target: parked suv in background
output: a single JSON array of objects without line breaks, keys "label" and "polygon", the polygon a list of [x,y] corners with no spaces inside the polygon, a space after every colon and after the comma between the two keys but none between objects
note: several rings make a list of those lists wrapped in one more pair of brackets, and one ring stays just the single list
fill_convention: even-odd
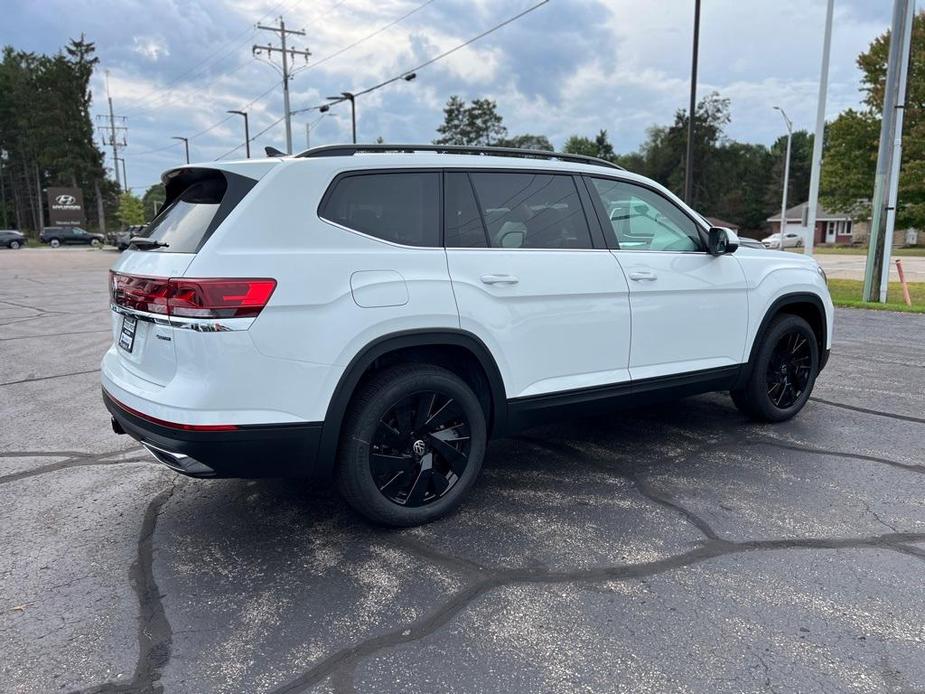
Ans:
[{"label": "parked suv in background", "polygon": [[342,146],[314,148],[297,156],[187,166],[166,172],[167,205],[149,227],[147,239],[119,257],[110,276],[113,342],[102,362],[103,397],[117,433],[129,433],[172,469],[194,476],[334,478],[349,504],[375,522],[403,526],[429,521],[455,508],[478,475],[488,440],[551,419],[711,391],[730,391],[737,407],[757,420],[775,422],[790,418],[802,409],[830,352],[833,310],[823,273],[813,259],[794,254],[738,247],[734,232],[709,226],[668,189],[594,158],[546,152],[441,146]]},{"label": "parked suv in background", "polygon": [[14,230],[0,230],[0,247],[5,247],[13,249],[17,249],[26,245],[26,240],[24,236],[21,232]]},{"label": "parked suv in background", "polygon": [[130,244],[131,238],[135,236],[144,236],[147,225],[143,224],[141,225],[133,225],[129,226],[124,230],[113,232],[108,239],[109,244],[116,247],[120,251],[126,250]]},{"label": "parked suv in background", "polygon": [[44,243],[48,243],[51,247],[56,248],[63,244],[88,244],[98,248],[103,245],[105,238],[102,234],[96,233],[91,233],[79,227],[73,226],[51,226],[44,228],[40,234],[40,241]]}]

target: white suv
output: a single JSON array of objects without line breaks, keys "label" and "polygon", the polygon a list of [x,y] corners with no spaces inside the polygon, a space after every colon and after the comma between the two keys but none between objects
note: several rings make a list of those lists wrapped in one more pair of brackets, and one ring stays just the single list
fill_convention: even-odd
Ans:
[{"label": "white suv", "polygon": [[732,231],[705,226],[703,219],[664,187],[602,161],[559,153],[429,146],[382,145],[318,147],[296,156],[187,166],[166,172],[167,203],[147,231],[116,263],[110,277],[113,343],[101,362],[104,399],[116,431],[135,437],[160,461],[189,476],[334,478],[349,504],[374,522],[412,526],[451,511],[471,487],[482,464],[487,440],[553,418],[711,391],[730,391],[737,406],[756,419],[781,422],[804,406],[831,345],[833,310],[823,273],[812,259],[790,253],[740,248]]}]

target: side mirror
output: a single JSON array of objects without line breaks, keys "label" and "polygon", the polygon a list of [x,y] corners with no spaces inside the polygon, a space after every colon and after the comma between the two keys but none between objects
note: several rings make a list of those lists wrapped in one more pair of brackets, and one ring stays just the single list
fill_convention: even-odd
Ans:
[{"label": "side mirror", "polygon": [[722,227],[710,227],[708,234],[708,251],[711,255],[718,256],[735,252],[739,245],[739,240],[737,235],[730,229]]}]

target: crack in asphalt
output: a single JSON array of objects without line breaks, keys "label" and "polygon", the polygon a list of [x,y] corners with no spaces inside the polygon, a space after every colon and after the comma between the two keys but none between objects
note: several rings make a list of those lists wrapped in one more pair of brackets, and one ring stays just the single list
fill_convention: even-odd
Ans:
[{"label": "crack in asphalt", "polygon": [[0,382],[0,386],[5,386],[42,381],[60,378],[96,373],[100,371],[100,368],[94,368],[96,369],[47,376],[35,377],[13,381],[5,382]]},{"label": "crack in asphalt", "polygon": [[70,468],[79,467],[136,463],[149,463],[150,459],[144,458],[121,459],[109,460],[113,457],[124,454],[139,452],[144,449],[139,446],[135,446],[98,454],[89,454],[70,451],[50,452],[34,452],[30,451],[18,452],[6,452],[0,453],[0,457],[4,458],[25,457],[50,457],[67,456],[66,459],[27,470],[0,476],[0,485],[13,482],[48,473]]},{"label": "crack in asphalt", "polygon": [[[925,551],[910,544],[925,540],[925,533],[892,532],[887,534],[852,538],[799,538],[734,541],[721,538],[707,521],[677,501],[668,493],[658,490],[642,476],[639,465],[632,466],[630,471],[616,470],[608,463],[608,471],[632,482],[639,493],[651,502],[679,514],[706,538],[698,547],[666,558],[648,562],[559,571],[543,567],[493,569],[441,552],[397,533],[393,541],[402,548],[451,571],[457,571],[462,567],[480,576],[424,617],[412,623],[336,651],[296,678],[272,691],[276,694],[305,691],[331,675],[335,691],[352,691],[356,667],[365,659],[381,651],[406,643],[416,642],[434,633],[489,591],[518,584],[592,583],[646,578],[713,559],[743,553],[791,550],[887,549],[925,561]],[[598,462],[583,450],[561,441],[540,440],[527,436],[518,436],[518,440],[554,452]],[[686,454],[682,461],[694,457],[713,444],[705,444]],[[861,459],[909,468],[894,461],[865,456]],[[838,455],[841,453],[809,448],[808,452]],[[783,444],[782,447],[803,450],[801,446]]]},{"label": "crack in asphalt", "polygon": [[766,445],[783,449],[812,454],[846,458],[887,465],[912,473],[925,474],[925,466],[911,463],[905,463],[875,456],[815,447],[805,444],[765,436],[756,438],[752,441],[744,443],[747,445]]},{"label": "crack in asphalt", "polygon": [[145,513],[138,541],[137,557],[129,571],[130,580],[139,604],[138,627],[138,657],[131,682],[108,682],[80,691],[84,694],[159,693],[164,691],[160,683],[161,673],[170,660],[173,634],[171,626],[167,618],[160,590],[156,582],[153,571],[154,557],[154,535],[158,519],[164,507],[172,498],[180,481],[179,475],[174,475],[168,488],[158,494],[149,504]]},{"label": "crack in asphalt", "polygon": [[635,564],[596,567],[566,571],[557,571],[544,568],[517,568],[490,570],[489,575],[466,586],[422,619],[336,651],[296,678],[273,690],[272,694],[301,692],[343,669],[351,673],[362,660],[379,652],[402,644],[416,642],[434,633],[479,598],[493,589],[521,584],[535,584],[594,583],[643,579],[717,558],[748,553],[795,550],[883,549],[910,554],[908,543],[925,540],[925,533],[891,533],[883,535],[840,539],[820,538],[736,541],[717,539],[709,540],[698,547],[663,559]]},{"label": "crack in asphalt", "polygon": [[809,400],[831,406],[867,414],[895,419],[899,420],[925,424],[925,418],[920,418],[908,415],[904,415],[895,413],[889,413],[847,404],[811,396]]}]

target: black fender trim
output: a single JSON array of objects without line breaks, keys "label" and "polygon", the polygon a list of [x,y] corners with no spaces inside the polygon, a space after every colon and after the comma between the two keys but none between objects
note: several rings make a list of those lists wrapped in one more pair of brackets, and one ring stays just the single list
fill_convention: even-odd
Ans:
[{"label": "black fender trim", "polygon": [[471,352],[481,366],[488,380],[491,398],[491,414],[488,428],[492,436],[499,436],[506,430],[507,410],[507,399],[502,377],[493,356],[482,340],[472,333],[459,329],[445,328],[402,331],[381,336],[368,344],[355,355],[344,371],[335,389],[326,412],[317,458],[319,474],[329,478],[333,470],[343,421],[350,400],[362,376],[373,362],[386,354],[397,350],[415,347],[433,347],[448,346],[461,347]]},{"label": "black fender trim", "polygon": [[809,303],[813,305],[818,313],[821,327],[821,334],[817,336],[819,344],[819,373],[823,369],[828,359],[829,351],[825,345],[828,327],[825,307],[821,298],[816,294],[809,292],[797,292],[784,295],[775,300],[767,310],[753,340],[746,365],[742,370],[736,387],[743,387],[751,373],[751,368],[762,340],[773,318],[785,307],[789,305]]}]

